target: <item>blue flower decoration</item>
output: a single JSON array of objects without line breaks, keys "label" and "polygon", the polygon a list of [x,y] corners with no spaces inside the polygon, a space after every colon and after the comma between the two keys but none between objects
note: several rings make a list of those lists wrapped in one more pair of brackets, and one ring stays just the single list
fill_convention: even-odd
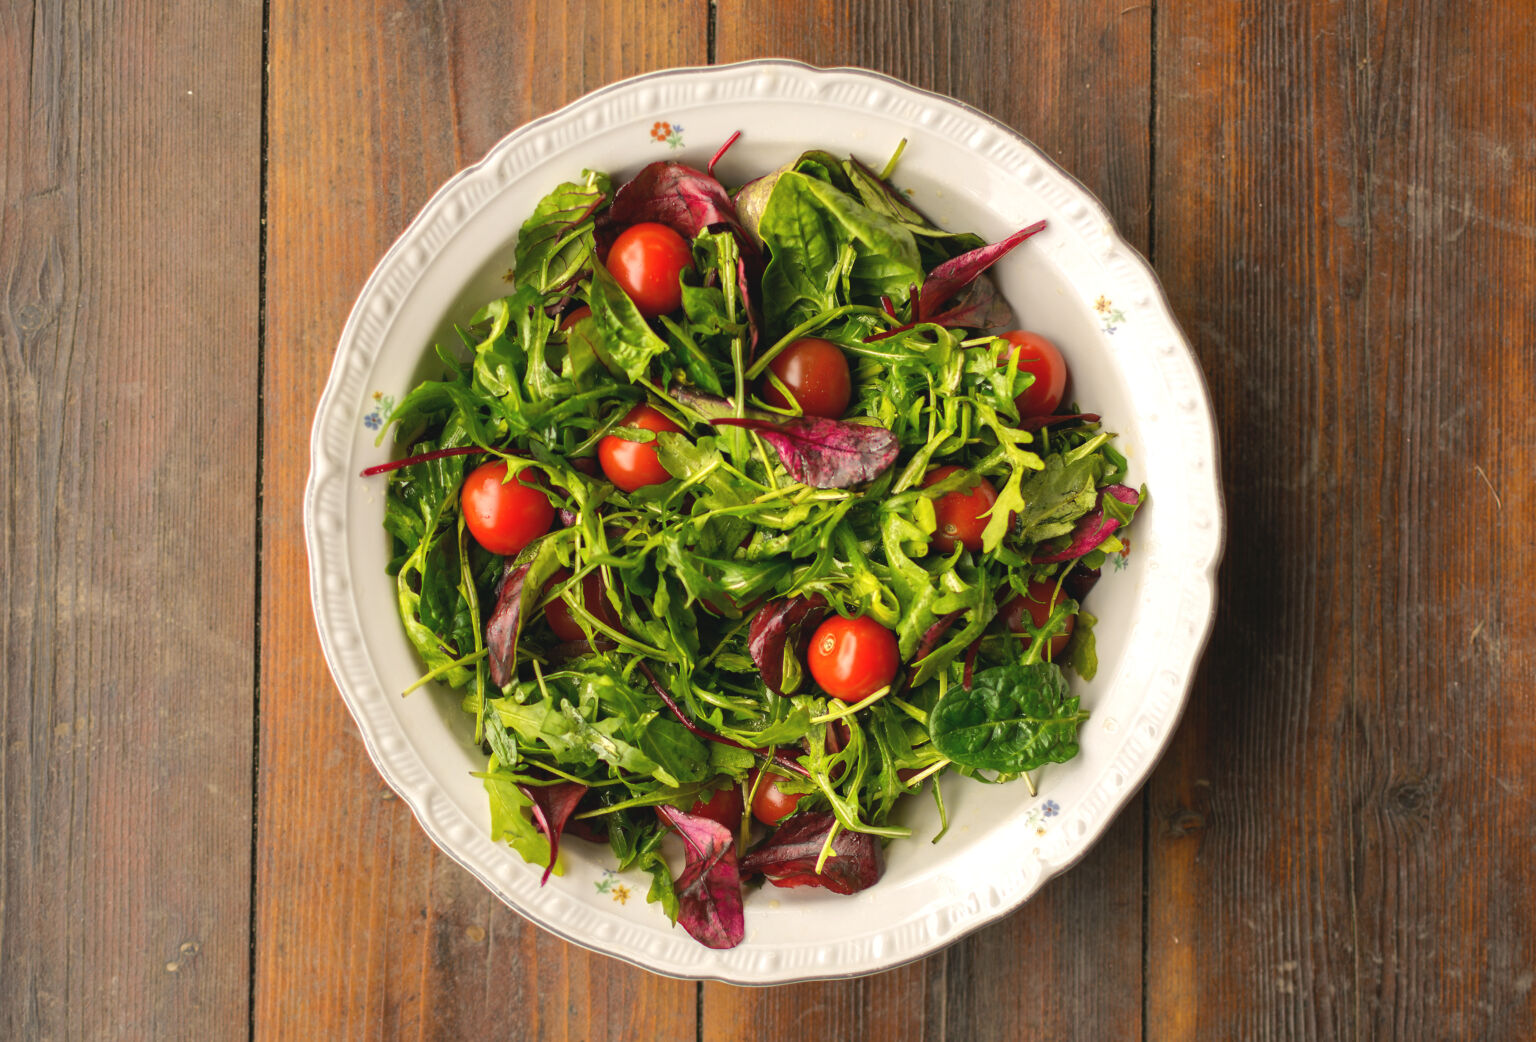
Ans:
[{"label": "blue flower decoration", "polygon": [[1043,812],[1046,817],[1055,817],[1060,811],[1060,806],[1055,800],[1047,800],[1042,807]]},{"label": "blue flower decoration", "polygon": [[684,129],[682,125],[677,123],[672,123],[671,125],[672,129],[675,133],[680,134],[684,132]]},{"label": "blue flower decoration", "polygon": [[371,430],[378,430],[382,425],[382,420],[378,412],[376,411],[368,414],[363,421],[366,427]]}]

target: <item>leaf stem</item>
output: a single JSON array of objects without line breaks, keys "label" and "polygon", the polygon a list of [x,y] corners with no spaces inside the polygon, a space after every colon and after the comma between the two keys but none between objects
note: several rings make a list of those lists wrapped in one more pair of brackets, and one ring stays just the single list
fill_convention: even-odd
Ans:
[{"label": "leaf stem", "polygon": [[818,314],[794,327],[766,351],[759,356],[745,374],[748,380],[756,379],[776,356],[796,340],[810,332],[848,314],[865,313],[888,319],[879,309],[863,305],[847,304]]},{"label": "leaf stem", "polygon": [[943,758],[926,768],[921,772],[907,780],[906,784],[910,787],[915,787],[919,785],[929,777],[937,773],[950,765],[952,761],[947,758]]},{"label": "leaf stem", "polygon": [[882,699],[893,690],[893,686],[888,684],[884,686],[862,700],[852,704],[845,703],[839,708],[821,716],[811,718],[810,724],[823,724],[850,716]]},{"label": "leaf stem", "polygon": [[375,476],[420,463],[456,456],[474,454],[490,454],[492,450],[474,446],[464,446],[437,450],[369,467],[360,472],[360,476],[365,477]]},{"label": "leaf stem", "polygon": [[462,657],[439,666],[422,676],[401,692],[401,697],[407,696],[426,684],[457,668],[467,665],[484,657],[487,653],[487,649],[481,648]]}]

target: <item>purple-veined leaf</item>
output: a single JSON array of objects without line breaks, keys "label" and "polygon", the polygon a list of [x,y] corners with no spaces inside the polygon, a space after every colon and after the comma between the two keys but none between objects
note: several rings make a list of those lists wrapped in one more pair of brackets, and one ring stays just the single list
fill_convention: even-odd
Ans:
[{"label": "purple-veined leaf", "polygon": [[1125,485],[1108,485],[1100,490],[1098,507],[1078,521],[1071,535],[1071,540],[1066,548],[1058,551],[1034,555],[1033,563],[1055,563],[1080,557],[1097,547],[1120,527],[1121,521],[1104,510],[1102,506],[1104,496],[1108,495],[1126,505],[1135,503],[1138,498],[1137,492]]},{"label": "purple-veined leaf", "polygon": [[723,186],[710,175],[676,162],[658,161],[647,166],[634,178],[617,191],[609,215],[612,221],[625,225],[650,221],[667,225],[690,242],[704,229],[727,229],[734,233],[744,252],[756,251],[739,223],[735,207]]},{"label": "purple-veined leaf", "polygon": [[899,445],[895,434],[883,427],[807,416],[781,421],[773,421],[745,418],[718,418],[710,420],[713,424],[743,427],[755,431],[776,450],[785,468],[795,480],[817,488],[848,488],[876,477],[890,467],[898,455]]},{"label": "purple-veined leaf", "polygon": [[837,821],[831,812],[807,812],[790,816],[764,844],[751,852],[741,863],[741,873],[746,876],[761,874],[778,887],[820,886],[840,894],[851,894],[872,886],[883,874],[883,854],[879,840],[871,835],[840,830],[832,841],[832,853],[819,874],[814,871],[828,834]]},{"label": "purple-veined leaf", "polygon": [[980,637],[968,647],[965,655],[962,682],[963,689],[967,691],[972,690],[975,667],[982,641]]},{"label": "purple-veined leaf", "polygon": [[736,130],[731,135],[719,148],[707,165],[706,172],[713,179],[715,167],[734,144],[742,135],[741,130]]},{"label": "purple-veined leaf", "polygon": [[659,817],[679,833],[684,845],[686,867],[674,882],[679,904],[678,920],[693,938],[711,949],[729,949],[739,944],[744,936],[744,918],[739,869],[732,832],[724,826],[708,818],[688,814],[669,806],[661,805],[656,808]]},{"label": "purple-veined leaf", "polygon": [[1020,420],[1018,428],[1024,430],[1035,430],[1068,422],[1079,421],[1089,423],[1098,422],[1101,418],[1098,414],[1086,413],[1027,417]]},{"label": "purple-veined leaf", "polygon": [[588,787],[574,782],[562,782],[549,786],[538,786],[519,783],[518,787],[532,802],[531,812],[534,823],[543,833],[549,842],[550,860],[541,879],[541,886],[547,881],[557,860],[561,836],[572,813],[586,792]]},{"label": "purple-veined leaf", "polygon": [[486,626],[485,638],[490,679],[498,688],[506,685],[513,677],[518,642],[524,618],[557,565],[552,545],[541,538],[509,562],[496,588],[496,603]]},{"label": "purple-veined leaf", "polygon": [[437,450],[407,457],[366,468],[359,475],[365,477],[375,476],[416,464],[454,456],[485,453],[489,451],[475,446],[465,446]]},{"label": "purple-veined leaf", "polygon": [[1062,587],[1069,597],[1081,603],[1101,577],[1102,569],[1088,569],[1079,564],[1068,572],[1062,582]]},{"label": "purple-veined leaf", "polygon": [[1026,240],[1044,229],[1047,222],[1041,220],[1014,233],[1001,241],[966,252],[941,264],[928,274],[921,289],[920,299],[915,309],[917,321],[934,321],[933,316],[940,315],[942,306],[1004,256]]},{"label": "purple-veined leaf", "polygon": [[939,645],[947,632],[960,617],[965,614],[966,609],[961,609],[949,613],[935,621],[924,634],[920,640],[912,659],[913,663],[919,663],[935,650]]},{"label": "purple-veined leaf", "polygon": [[808,597],[783,598],[766,604],[753,616],[748,633],[748,651],[761,673],[766,686],[777,694],[783,695],[783,672],[786,648],[803,657],[803,645],[808,642],[811,633],[829,612],[826,600],[819,593]]},{"label": "purple-veined leaf", "polygon": [[954,298],[946,309],[926,320],[947,327],[958,327],[983,330],[1013,325],[1013,311],[989,277],[984,275],[977,278]]}]

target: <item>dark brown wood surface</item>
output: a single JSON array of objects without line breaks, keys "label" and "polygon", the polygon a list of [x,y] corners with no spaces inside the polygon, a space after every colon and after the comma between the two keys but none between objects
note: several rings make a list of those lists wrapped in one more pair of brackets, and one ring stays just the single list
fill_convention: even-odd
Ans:
[{"label": "dark brown wood surface", "polygon": [[151,7],[0,3],[0,496],[0,851],[0,1039],[238,1038],[248,1023],[258,382],[261,10],[248,4],[175,0]]},{"label": "dark brown wood surface", "polygon": [[[1536,86],[1528,74],[1536,11],[1524,4],[1219,3],[690,0],[188,4],[0,4],[0,484],[7,508],[0,536],[0,1039],[597,1039],[1525,1039],[1536,1036],[1536,672],[1533,543],[1536,357]],[[1216,632],[1178,737],[1152,782],[1089,856],[1017,914],[921,962],[865,980],[757,991],[666,980],[566,944],[523,922],[433,847],[373,770],[323,664],[310,612],[301,514],[309,422],[349,305],[375,262],[437,185],[516,126],[613,79],[654,68],[761,56],[874,67],[974,104],[1020,129],[1090,187],[1154,263],[1208,375],[1222,439],[1230,534]]]}]

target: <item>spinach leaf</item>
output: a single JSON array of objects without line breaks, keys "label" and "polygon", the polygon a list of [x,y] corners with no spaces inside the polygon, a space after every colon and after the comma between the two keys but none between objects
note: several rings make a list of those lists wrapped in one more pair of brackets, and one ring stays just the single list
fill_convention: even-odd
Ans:
[{"label": "spinach leaf", "polygon": [[1048,762],[1065,762],[1078,754],[1077,731],[1089,714],[1079,708],[1079,698],[1071,695],[1061,670],[1055,664],[1039,662],[1030,664],[1018,663],[977,672],[971,690],[952,686],[929,714],[929,732],[936,749],[958,765],[1010,774],[1032,770]]},{"label": "spinach leaf", "polygon": [[763,274],[764,316],[770,330],[782,331],[844,303],[878,304],[882,296],[905,299],[909,288],[922,282],[923,275],[916,245],[908,229],[874,212],[834,186],[792,170],[778,177],[758,228],[771,256]]}]

